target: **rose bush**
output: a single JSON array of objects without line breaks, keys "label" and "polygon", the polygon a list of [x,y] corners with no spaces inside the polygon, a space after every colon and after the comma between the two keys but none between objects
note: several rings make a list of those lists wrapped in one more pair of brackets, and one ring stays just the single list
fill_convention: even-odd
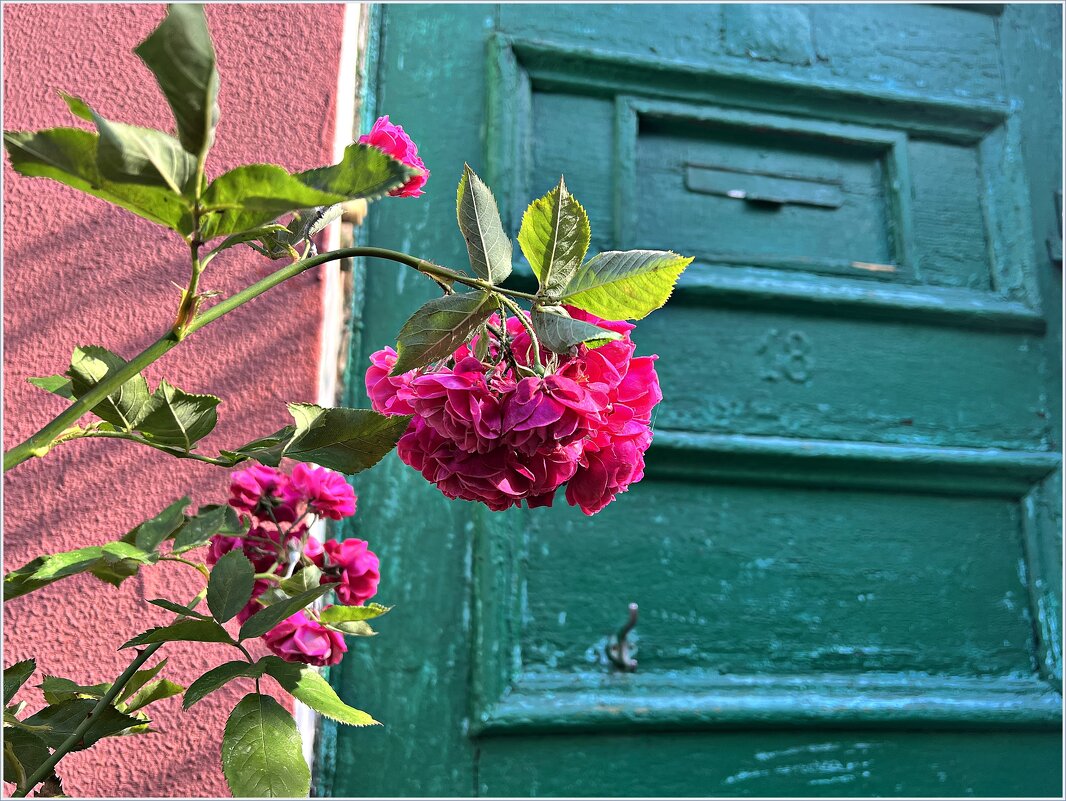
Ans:
[{"label": "rose bush", "polygon": [[[78,97],[62,96],[75,118],[93,126],[4,133],[10,166],[21,176],[54,180],[119,206],[178,235],[190,272],[170,329],[130,360],[100,346],[77,346],[64,373],[27,379],[70,404],[38,432],[4,453],[5,472],[79,439],[104,438],[129,442],[166,456],[233,469],[227,504],[191,508],[186,496],[111,542],[62,553],[47,553],[4,575],[4,603],[71,576],[85,573],[116,587],[142,570],[174,563],[197,569],[205,587],[188,604],[160,597],[147,602],[176,615],[169,624],[146,629],[120,646],[136,654],[114,682],[88,685],[48,675],[39,686],[46,704],[31,714],[16,696],[37,668],[32,658],[5,668],[4,775],[16,796],[62,794],[57,766],[66,755],[104,738],[148,732],[147,705],[181,693],[186,709],[234,680],[255,684],[231,712],[222,736],[220,764],[235,796],[305,796],[311,783],[295,721],[258,683],[265,674],[316,712],[350,726],[376,725],[373,717],[344,703],[314,667],[337,664],[354,638],[374,634],[368,622],[390,610],[375,602],[381,577],[379,560],[364,539],[312,539],[314,522],[337,523],[356,514],[357,497],[346,477],[370,469],[392,450],[448,497],[481,502],[493,510],[553,505],[561,488],[568,504],[594,515],[641,479],[660,390],[652,356],[636,356],[632,324],[663,305],[690,260],[668,251],[608,251],[586,258],[591,236],[587,214],[562,181],[526,209],[517,241],[537,283],[535,293],[510,287],[514,250],[488,186],[465,164],[457,191],[457,220],[469,259],[470,273],[397,251],[356,246],[318,254],[314,240],[349,201],[421,197],[430,174],[409,134],[384,115],[334,165],[293,172],[271,164],[244,165],[207,180],[206,163],[220,117],[214,48],[201,6],[179,3],[135,51],[155,77],[174,114],[176,134],[106,120]],[[160,382],[153,390],[142,372],[197,331],[295,276],[333,259],[370,257],[388,260],[432,279],[444,293],[416,310],[397,334],[396,346],[374,352],[365,379],[371,410],[289,403],[292,424],[212,455],[198,449],[216,425],[221,398]],[[159,649],[174,641],[225,644],[243,657],[215,666],[185,688],[158,676],[167,660],[145,667]],[[214,260],[243,245],[286,265],[231,295],[205,288]],[[257,661],[244,644],[258,638],[271,653]]]}]

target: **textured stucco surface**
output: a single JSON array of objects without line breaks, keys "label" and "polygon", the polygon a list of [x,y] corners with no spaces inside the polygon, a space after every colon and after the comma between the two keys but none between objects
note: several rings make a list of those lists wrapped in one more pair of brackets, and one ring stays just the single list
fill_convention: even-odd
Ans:
[{"label": "textured stucco surface", "polygon": [[[32,433],[62,409],[64,402],[28,385],[26,376],[63,372],[75,344],[100,344],[130,358],[171,325],[179,294],[170,282],[186,283],[186,250],[177,235],[52,181],[18,177],[4,161],[4,447]],[[208,168],[209,178],[242,163],[270,161],[298,169],[330,163],[343,9],[340,5],[218,5],[207,8],[219,59],[221,120]],[[4,10],[4,129],[88,125],[71,117],[55,90],[81,95],[107,118],[170,128],[171,116],[151,76],[130,51],[164,16],[163,5],[8,5]],[[210,466],[175,460],[133,444],[102,441],[67,444],[45,459],[28,462],[5,477],[4,564],[8,570],[42,553],[75,548],[110,540],[186,492],[196,505],[224,499],[226,472]],[[280,287],[194,336],[147,372],[152,386],[163,377],[187,390],[222,396],[219,427],[202,445],[208,453],[275,430],[287,422],[286,401],[315,401],[320,309],[320,278],[313,272]],[[117,590],[85,576],[69,579],[8,604],[4,612],[4,662],[36,655],[41,671],[93,683],[114,678],[131,656],[115,647],[134,633],[171,617],[140,599],[163,597],[187,602],[203,583],[192,569],[172,564],[149,568]],[[182,714],[178,697],[152,706],[156,735],[114,739],[68,758],[60,770],[70,796],[225,796],[217,749],[228,711],[250,687],[242,680]],[[228,293],[266,274],[270,263],[249,252],[234,251],[212,263],[203,286]],[[162,649],[171,661],[165,675],[185,685],[208,667],[234,657],[224,646],[173,646]],[[39,691],[26,687],[19,696],[39,706]]]}]

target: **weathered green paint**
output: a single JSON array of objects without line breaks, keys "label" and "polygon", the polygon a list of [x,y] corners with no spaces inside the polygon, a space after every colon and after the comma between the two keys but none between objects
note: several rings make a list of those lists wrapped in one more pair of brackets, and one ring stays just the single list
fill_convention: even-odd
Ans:
[{"label": "weathered green paint", "polygon": [[[467,160],[495,190],[506,228],[514,234],[525,203],[549,190],[561,173],[592,219],[593,248],[666,247],[698,256],[667,306],[637,326],[638,351],[656,353],[664,394],[645,481],[593,519],[566,507],[493,515],[474,505],[447,501],[393,456],[359,479],[360,513],[345,533],[368,537],[383,560],[382,601],[397,606],[330,676],[343,698],[386,723],[382,730],[346,730],[324,723],[316,791],[336,795],[1057,795],[1061,794],[1061,403],[1061,273],[1050,262],[1045,240],[1058,234],[1053,197],[1061,170],[1059,99],[1061,10],[1052,6],[389,6],[382,8],[375,103],[413,134],[434,176],[423,200],[374,206],[367,240],[462,267],[466,249],[455,225],[453,183]],[[415,275],[360,264],[347,401],[362,404],[366,360],[435,289]],[[612,671],[602,651],[634,600],[641,605],[636,674]],[[515,284],[531,281],[529,267],[518,257]],[[731,189],[776,200],[756,203],[728,195]]]}]

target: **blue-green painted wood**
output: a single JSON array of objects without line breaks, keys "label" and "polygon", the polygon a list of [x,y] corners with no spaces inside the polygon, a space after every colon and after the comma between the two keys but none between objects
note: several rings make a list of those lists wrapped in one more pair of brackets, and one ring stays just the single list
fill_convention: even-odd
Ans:
[{"label": "blue-green painted wood", "polygon": [[[637,327],[638,352],[656,352],[664,393],[645,481],[591,520],[566,507],[494,515],[468,503],[446,501],[393,456],[359,479],[360,513],[344,533],[369,538],[384,562],[380,600],[397,606],[330,676],[341,695],[386,723],[382,730],[323,729],[318,793],[340,795],[952,795],[1059,796],[1061,788],[1061,273],[1048,260],[1046,239],[1057,232],[1052,194],[1061,173],[1061,10],[1051,6],[656,6],[382,6],[376,110],[406,125],[434,174],[424,199],[373,207],[367,241],[462,266],[465,248],[454,223],[454,187],[465,160],[488,178],[512,233],[526,203],[549,189],[561,171],[593,220],[593,248],[672,247],[698,256],[669,304]],[[414,276],[370,264],[356,304],[348,402],[364,403],[361,380],[368,353],[384,344],[434,287]],[[636,674],[616,673],[602,653],[632,600],[641,604]],[[716,192],[716,181],[741,181],[732,189],[765,192],[764,178],[787,202],[757,205]],[[519,255],[514,282],[529,282],[529,271]]]}]

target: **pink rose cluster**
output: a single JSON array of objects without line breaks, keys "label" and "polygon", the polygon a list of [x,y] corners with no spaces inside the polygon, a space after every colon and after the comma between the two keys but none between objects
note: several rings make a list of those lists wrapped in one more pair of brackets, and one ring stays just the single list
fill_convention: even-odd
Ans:
[{"label": "pink rose cluster", "polygon": [[[336,584],[335,593],[341,605],[362,605],[376,594],[380,577],[378,557],[368,549],[368,543],[356,538],[322,543],[308,536],[308,528],[315,517],[327,517],[336,521],[351,516],[356,512],[357,499],[353,489],[338,472],[298,463],[290,475],[275,468],[259,465],[235,472],[231,477],[229,504],[251,523],[248,533],[241,537],[215,536],[211,539],[207,563],[213,565],[230,550],[242,550],[259,574],[272,573],[281,579],[287,571],[290,549],[303,549],[301,563],[314,564],[322,571],[321,581]],[[325,626],[305,610],[292,615],[262,636],[269,649],[285,660],[322,666],[336,664],[347,650],[342,634]],[[252,598],[236,617],[241,624],[263,607],[257,599],[277,583],[267,578],[256,578]]]},{"label": "pink rose cluster", "polygon": [[[618,333],[622,337],[593,349],[581,344],[572,355],[559,357],[558,368],[545,376],[517,376],[505,359],[486,358],[485,363],[474,356],[477,338],[436,368],[389,375],[398,355],[390,347],[373,354],[364,380],[374,410],[384,414],[414,416],[396,449],[401,459],[438,487],[447,497],[478,501],[497,511],[524,503],[530,507],[551,506],[557,490],[564,484],[566,501],[591,516],[643,477],[644,455],[652,439],[651,415],[662,396],[654,366],[655,356],[635,357],[630,323],[603,320],[577,309],[569,309],[572,316]],[[524,367],[531,365],[531,339],[518,318],[508,318],[506,329],[515,362]],[[489,357],[497,357],[495,342],[489,348]],[[501,325],[495,314],[489,323]],[[552,355],[542,350],[542,361]]]},{"label": "pink rose cluster", "polygon": [[418,154],[417,146],[400,125],[390,123],[388,114],[376,120],[369,133],[358,138],[359,143],[367,144],[381,150],[406,165],[420,170],[421,174],[414,176],[402,186],[389,192],[390,197],[418,197],[425,193],[422,188],[429,178],[430,172]]}]

